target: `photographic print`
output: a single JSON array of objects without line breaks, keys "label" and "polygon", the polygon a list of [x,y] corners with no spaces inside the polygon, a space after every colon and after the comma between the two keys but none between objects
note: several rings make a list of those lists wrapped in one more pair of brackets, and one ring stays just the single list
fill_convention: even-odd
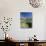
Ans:
[{"label": "photographic print", "polygon": [[20,12],[20,24],[21,28],[32,28],[32,12]]}]

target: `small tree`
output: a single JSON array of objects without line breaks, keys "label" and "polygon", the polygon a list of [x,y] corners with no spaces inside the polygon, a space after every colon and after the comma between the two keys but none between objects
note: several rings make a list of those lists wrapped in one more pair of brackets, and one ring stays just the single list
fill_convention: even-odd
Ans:
[{"label": "small tree", "polygon": [[12,18],[6,17],[4,17],[2,27],[1,28],[2,30],[5,34],[5,40],[6,38],[6,32],[11,29],[10,28],[12,22]]}]

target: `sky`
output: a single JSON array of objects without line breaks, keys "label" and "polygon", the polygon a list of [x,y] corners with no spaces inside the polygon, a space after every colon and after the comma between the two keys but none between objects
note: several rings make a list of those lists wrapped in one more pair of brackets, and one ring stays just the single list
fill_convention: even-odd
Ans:
[{"label": "sky", "polygon": [[20,16],[23,17],[29,18],[27,17],[31,18],[32,16],[32,12],[20,12]]}]

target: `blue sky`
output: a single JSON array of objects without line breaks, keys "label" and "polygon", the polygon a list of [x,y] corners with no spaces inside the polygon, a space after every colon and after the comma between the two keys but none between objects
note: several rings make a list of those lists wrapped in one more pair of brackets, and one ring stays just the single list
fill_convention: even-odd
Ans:
[{"label": "blue sky", "polygon": [[29,18],[27,17],[31,18],[32,16],[32,12],[20,12],[20,16],[23,17]]}]

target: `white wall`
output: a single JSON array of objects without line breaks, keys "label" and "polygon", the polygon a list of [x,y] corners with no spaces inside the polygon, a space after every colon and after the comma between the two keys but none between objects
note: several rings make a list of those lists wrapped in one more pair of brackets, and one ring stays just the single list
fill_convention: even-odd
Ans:
[{"label": "white wall", "polygon": [[[31,37],[35,34],[36,34],[38,39],[40,40],[44,40],[46,38],[44,37],[46,33],[44,32],[45,30],[45,18],[46,12],[45,14],[46,10],[45,8],[32,8],[30,5],[28,0],[0,0],[0,17],[6,16],[7,17],[13,17],[13,20],[12,25],[10,31],[7,32],[11,34],[9,35],[13,35],[11,37],[13,36],[15,40],[15,38],[18,40],[26,40],[30,37]],[[33,25],[32,29],[21,29],[20,26],[20,13],[21,11],[25,12],[29,12],[28,11],[33,13]],[[0,39],[2,39],[2,36],[0,36],[1,38]],[[2,34],[2,31],[1,32]],[[45,33],[45,34],[44,35],[44,33]]]}]

